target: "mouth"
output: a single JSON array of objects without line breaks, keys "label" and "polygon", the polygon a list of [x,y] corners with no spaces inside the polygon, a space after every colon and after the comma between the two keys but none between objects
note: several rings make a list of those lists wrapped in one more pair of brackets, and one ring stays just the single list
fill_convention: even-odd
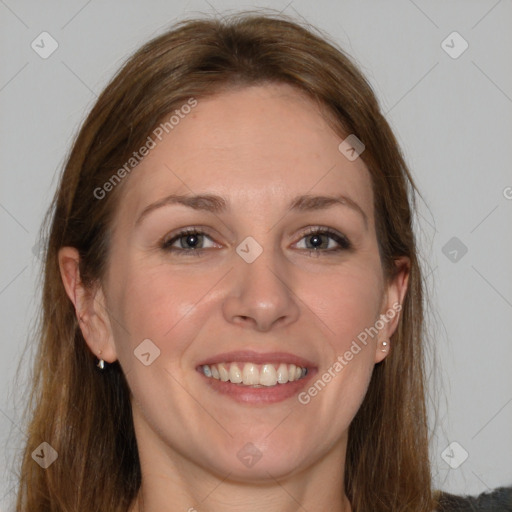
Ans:
[{"label": "mouth", "polygon": [[211,365],[203,365],[199,367],[207,378],[211,378],[225,382],[229,382],[245,386],[260,387],[270,387],[295,381],[305,377],[308,371],[306,367],[297,366],[292,363],[266,363],[261,365],[251,362],[234,362],[230,363],[225,362]]},{"label": "mouth", "polygon": [[229,396],[239,402],[255,404],[260,403],[272,403],[289,398],[299,392],[310,378],[318,369],[310,362],[293,354],[279,353],[267,353],[263,354],[249,351],[217,355],[199,364],[196,369],[204,378],[206,383],[215,391]]}]

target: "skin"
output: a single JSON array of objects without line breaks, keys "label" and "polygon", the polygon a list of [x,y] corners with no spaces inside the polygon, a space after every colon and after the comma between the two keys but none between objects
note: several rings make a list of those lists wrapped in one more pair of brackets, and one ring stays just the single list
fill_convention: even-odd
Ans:
[{"label": "skin", "polygon": [[[132,405],[143,478],[141,494],[131,510],[153,512],[182,510],[219,511],[351,511],[343,486],[348,427],[362,402],[375,364],[389,354],[380,342],[388,340],[397,326],[398,314],[306,405],[299,404],[296,396],[276,404],[258,405],[241,404],[210,389],[195,368],[200,361],[219,353],[244,349],[291,352],[315,362],[319,377],[348,349],[355,338],[405,297],[409,268],[407,259],[398,260],[399,274],[391,281],[385,280],[378,252],[370,175],[361,157],[351,162],[337,149],[342,139],[330,129],[314,102],[286,84],[245,87],[198,100],[198,104],[149,154],[123,183],[122,197],[113,223],[113,237],[108,270],[101,284],[88,294],[79,281],[77,251],[70,247],[60,249],[59,260],[63,282],[80,318],[83,335],[92,352],[108,362],[120,360],[132,393]],[[228,212],[215,214],[170,204],[151,212],[137,225],[136,221],[144,208],[170,194],[220,194],[231,204]],[[203,252],[200,256],[167,252],[158,245],[162,238],[190,225],[204,229]],[[348,196],[359,205],[367,219],[355,209],[340,205],[311,212],[288,211],[289,201],[301,194]],[[304,234],[306,227],[328,226],[350,239],[354,249],[328,253],[339,244],[328,235],[322,235],[322,248],[310,255],[311,237]],[[160,349],[160,356],[149,366],[142,365],[132,351],[148,337]],[[248,264],[235,250],[248,235],[254,238],[264,250],[254,262]],[[257,447],[262,458],[251,467],[244,466],[236,454],[249,441]],[[174,247],[187,247],[186,236],[174,243]]]}]

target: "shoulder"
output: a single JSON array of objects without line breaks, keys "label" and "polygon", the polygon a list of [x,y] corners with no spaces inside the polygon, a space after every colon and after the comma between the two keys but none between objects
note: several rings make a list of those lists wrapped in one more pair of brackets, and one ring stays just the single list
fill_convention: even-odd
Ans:
[{"label": "shoulder", "polygon": [[483,493],[475,497],[469,496],[457,496],[449,493],[441,492],[439,496],[439,507],[436,512],[512,512],[512,487],[501,487],[488,492]]}]

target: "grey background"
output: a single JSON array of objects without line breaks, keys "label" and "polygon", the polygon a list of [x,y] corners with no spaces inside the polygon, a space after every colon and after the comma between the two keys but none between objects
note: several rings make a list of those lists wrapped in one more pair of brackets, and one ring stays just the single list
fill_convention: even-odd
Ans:
[{"label": "grey background", "polygon": [[[57,177],[78,127],[103,87],[132,51],[177,19],[231,9],[270,7],[307,20],[328,33],[355,58],[371,82],[403,149],[425,201],[419,203],[417,226],[430,301],[429,325],[437,362],[429,363],[433,368],[429,404],[433,431],[431,455],[435,485],[452,492],[475,494],[500,485],[512,484],[512,335],[512,174],[511,170],[512,144],[512,4],[510,0],[423,1],[419,0],[310,2],[302,0],[246,3],[211,0],[128,2],[102,0],[55,2],[0,0],[0,172],[0,220],[2,244],[0,274],[0,318],[2,329],[0,371],[0,511],[10,510],[16,485],[12,462],[24,439],[21,411],[24,369],[20,385],[13,381],[36,311],[40,262],[34,250],[42,217],[53,194]],[[60,45],[51,56],[43,60],[30,46],[46,30]],[[458,58],[451,58],[441,44],[455,30],[470,44]],[[457,36],[444,43],[452,53],[462,48]],[[455,440],[465,452],[457,447],[446,456],[445,448]]]}]

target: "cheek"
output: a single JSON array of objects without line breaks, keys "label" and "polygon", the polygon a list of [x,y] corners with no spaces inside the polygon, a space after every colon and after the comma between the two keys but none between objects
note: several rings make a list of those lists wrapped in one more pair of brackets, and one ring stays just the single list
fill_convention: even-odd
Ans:
[{"label": "cheek", "polygon": [[379,270],[362,263],[358,265],[352,265],[341,268],[329,275],[324,277],[315,287],[303,287],[303,295],[305,300],[328,328],[326,332],[333,346],[337,353],[344,352],[355,338],[366,329],[373,325],[379,316],[383,295],[383,283],[382,276]]},{"label": "cheek", "polygon": [[332,422],[329,428],[333,437],[341,429],[347,428],[360,407],[366,393],[374,367],[375,339],[369,333],[379,317],[383,291],[383,281],[379,266],[375,264],[371,265],[361,259],[359,263],[341,268],[330,276],[324,283],[320,282],[317,288],[309,288],[308,302],[327,328],[323,367],[318,373],[310,388],[305,390],[306,394],[299,397],[308,410],[316,409],[319,417],[323,414],[330,416]]},{"label": "cheek", "polygon": [[184,273],[171,272],[164,265],[149,267],[135,264],[118,273],[118,285],[113,298],[116,318],[120,322],[114,322],[114,336],[119,359],[128,363],[133,351],[143,340],[150,339],[170,361],[179,357],[194,338],[196,327],[200,323],[187,321],[187,317],[193,317],[200,308],[201,300],[214,284],[211,276],[202,278],[196,275],[192,279]]}]

